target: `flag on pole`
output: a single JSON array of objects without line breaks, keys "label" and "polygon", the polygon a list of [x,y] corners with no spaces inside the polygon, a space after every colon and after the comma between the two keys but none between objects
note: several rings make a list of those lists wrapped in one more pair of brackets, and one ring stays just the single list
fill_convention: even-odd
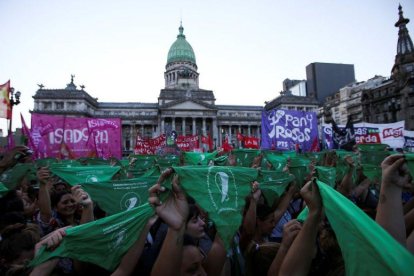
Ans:
[{"label": "flag on pole", "polygon": [[11,118],[11,107],[9,95],[10,95],[10,80],[4,84],[0,85],[0,118],[4,118],[9,119]]},{"label": "flag on pole", "polygon": [[23,135],[27,138],[28,144],[27,142],[28,147],[35,153],[32,155],[37,156],[37,150],[35,145],[34,144],[33,138],[31,134],[31,132],[26,123],[22,114],[20,113],[21,120],[22,126],[22,131]]}]

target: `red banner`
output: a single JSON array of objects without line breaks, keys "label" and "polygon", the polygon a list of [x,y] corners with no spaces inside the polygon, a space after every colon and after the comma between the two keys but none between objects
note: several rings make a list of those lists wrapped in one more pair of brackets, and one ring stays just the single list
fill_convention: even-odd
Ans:
[{"label": "red banner", "polygon": [[[166,146],[166,137],[164,134],[154,138],[142,138],[137,135],[136,144],[134,151],[135,154],[157,154],[162,148]],[[176,144],[180,150],[185,151],[192,151],[197,148],[199,148],[199,143],[197,135],[190,135],[188,136],[178,136],[177,139]]]},{"label": "red banner", "polygon": [[237,133],[237,140],[239,141],[243,141],[244,140],[244,136],[240,133]]},{"label": "red banner", "polygon": [[259,139],[258,138],[245,136],[243,140],[244,144],[244,148],[259,149],[260,147],[259,143]]},{"label": "red banner", "polygon": [[213,142],[210,136],[210,135],[206,136],[202,136],[201,139],[201,143],[207,145],[208,145],[210,151],[213,150]]}]

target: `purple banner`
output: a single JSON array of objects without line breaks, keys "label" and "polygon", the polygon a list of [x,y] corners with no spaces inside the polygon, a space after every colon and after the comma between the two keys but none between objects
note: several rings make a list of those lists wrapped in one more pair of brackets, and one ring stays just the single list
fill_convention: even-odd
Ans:
[{"label": "purple banner", "polygon": [[36,114],[32,114],[31,127],[31,134],[35,145],[39,154],[38,158],[44,158],[48,157],[63,158],[96,157],[107,158],[112,157],[121,158],[121,120],[118,118],[113,119],[93,118],[79,118]]},{"label": "purple banner", "polygon": [[278,110],[264,111],[262,113],[262,138],[261,149],[290,150],[316,151],[318,147],[318,135],[317,118],[316,113],[300,111],[277,109]]}]

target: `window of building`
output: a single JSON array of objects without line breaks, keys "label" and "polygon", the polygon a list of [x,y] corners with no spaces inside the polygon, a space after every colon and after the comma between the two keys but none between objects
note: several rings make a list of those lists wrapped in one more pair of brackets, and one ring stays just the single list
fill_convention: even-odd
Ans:
[{"label": "window of building", "polygon": [[55,105],[56,110],[63,110],[64,108],[64,103],[62,102],[56,102]]},{"label": "window of building", "polygon": [[52,106],[51,102],[43,102],[43,109],[48,110],[49,110],[53,107]]}]

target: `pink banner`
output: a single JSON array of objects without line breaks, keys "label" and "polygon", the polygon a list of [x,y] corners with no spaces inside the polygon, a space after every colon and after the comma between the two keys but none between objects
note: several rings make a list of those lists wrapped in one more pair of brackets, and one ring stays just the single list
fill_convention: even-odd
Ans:
[{"label": "pink banner", "polygon": [[94,156],[104,158],[114,157],[118,158],[122,158],[121,147],[121,120],[118,118],[110,119],[102,118],[77,118],[71,117],[36,114],[32,114],[31,126],[31,135],[34,143],[39,153],[37,157],[42,158],[50,157],[61,158],[70,157],[74,158]]}]

